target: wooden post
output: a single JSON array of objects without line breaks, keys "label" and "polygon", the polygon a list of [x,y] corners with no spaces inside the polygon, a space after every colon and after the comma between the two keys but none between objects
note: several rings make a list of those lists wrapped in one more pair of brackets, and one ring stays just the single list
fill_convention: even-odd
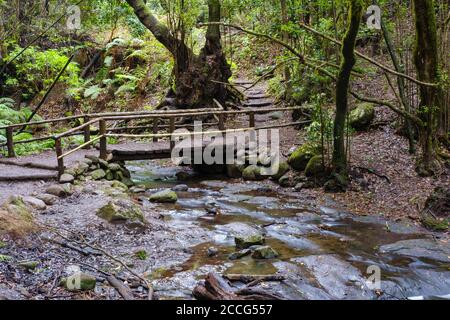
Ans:
[{"label": "wooden post", "polygon": [[[174,133],[175,129],[175,116],[174,118],[173,116],[169,118],[170,122],[169,129],[169,133],[172,134]],[[170,150],[172,151],[174,149],[175,145],[175,141],[173,140],[173,136],[171,136],[170,139]]]},{"label": "wooden post", "polygon": [[252,111],[250,111],[249,114],[249,127],[251,128],[255,128],[255,113]]},{"label": "wooden post", "polygon": [[[153,129],[152,133],[155,134],[159,133],[158,132],[158,125],[159,119],[158,117],[154,117],[153,120]],[[153,137],[153,142],[158,142],[158,138],[157,137]]]},{"label": "wooden post", "polygon": [[104,137],[101,137],[100,140],[100,158],[104,160],[107,160],[107,137],[103,135],[106,135],[106,122],[104,119],[100,119],[99,122],[99,135]]},{"label": "wooden post", "polygon": [[224,114],[220,113],[218,115],[219,122],[218,124],[219,130],[223,131],[224,129],[225,131],[224,118]]},{"label": "wooden post", "polygon": [[[84,143],[88,143],[91,139],[90,125],[89,125],[84,128]],[[85,124],[90,121],[90,118],[87,116],[84,117],[84,122]],[[85,149],[90,149],[90,145],[88,145],[83,148]]]},{"label": "wooden post", "polygon": [[8,153],[8,157],[11,158],[15,157],[14,145],[13,136],[13,127],[7,127],[6,130],[7,145]]},{"label": "wooden post", "polygon": [[59,178],[63,174],[65,169],[64,166],[64,159],[59,157],[63,154],[61,139],[59,138],[55,140],[55,147],[57,158],[58,176]]}]

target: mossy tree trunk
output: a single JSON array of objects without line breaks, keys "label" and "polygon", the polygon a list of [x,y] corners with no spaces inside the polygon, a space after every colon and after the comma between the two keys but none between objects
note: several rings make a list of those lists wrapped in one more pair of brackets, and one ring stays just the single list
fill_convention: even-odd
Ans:
[{"label": "mossy tree trunk", "polygon": [[[414,54],[414,61],[416,68],[419,81],[430,83],[438,83],[438,55],[437,44],[436,21],[434,2],[433,0],[414,0],[413,5],[416,33],[416,40]],[[436,160],[434,136],[439,108],[437,106],[437,102],[438,88],[429,86],[422,85],[420,88],[420,115],[425,126],[421,133],[422,151],[422,158],[417,171],[422,175],[432,175],[440,168],[439,164]]]},{"label": "mossy tree trunk", "polygon": [[333,158],[332,162],[334,175],[342,179],[336,179],[339,183],[340,187],[345,187],[345,182],[348,174],[347,161],[347,156],[345,150],[345,127],[348,110],[348,95],[351,73],[356,61],[354,52],[356,40],[360,25],[363,11],[361,1],[357,0],[351,0],[350,4],[349,19],[349,25],[343,41],[341,64],[336,86],[336,112],[334,126],[334,141]]},{"label": "mossy tree trunk", "polygon": [[[179,39],[172,34],[168,27],[161,23],[152,13],[143,0],[127,0],[128,4],[133,8],[135,13],[141,22],[151,31],[158,41],[162,43],[173,55],[175,62],[175,103],[178,108],[189,108],[204,107],[212,104],[212,99],[214,98],[223,103],[227,96],[227,89],[226,84],[232,74],[228,63],[223,52],[221,43],[220,26],[216,25],[212,25],[208,27],[205,46],[201,51],[199,55],[195,55],[192,51],[185,43],[183,39]],[[221,9],[220,0],[208,0],[209,16],[209,22],[219,22],[221,17]]]}]

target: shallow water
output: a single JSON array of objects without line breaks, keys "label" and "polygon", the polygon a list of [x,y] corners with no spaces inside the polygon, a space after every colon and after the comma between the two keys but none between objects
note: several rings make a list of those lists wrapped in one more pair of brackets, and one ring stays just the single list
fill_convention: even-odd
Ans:
[{"label": "shallow water", "polygon": [[[164,298],[190,298],[190,292],[197,281],[211,271],[236,274],[266,275],[278,273],[288,276],[283,283],[262,283],[265,290],[272,291],[290,299],[395,299],[413,296],[442,295],[450,293],[450,248],[448,243],[434,240],[430,235],[415,227],[388,222],[378,217],[359,217],[334,209],[332,201],[328,207],[320,207],[313,200],[299,193],[290,193],[269,182],[247,183],[240,180],[229,180],[219,177],[203,180],[177,181],[175,174],[182,169],[170,167],[159,167],[153,162],[140,161],[128,164],[134,181],[147,187],[150,193],[157,189],[166,188],[182,183],[187,184],[190,189],[186,192],[178,192],[179,200],[176,205],[157,205],[145,203],[158,209],[168,224],[186,231],[190,224],[200,226],[208,233],[210,240],[190,248],[192,256],[183,263],[155,273],[154,279],[158,293]],[[235,252],[234,235],[260,233],[266,237],[266,243],[279,253],[279,259],[256,260],[249,256],[234,261],[228,260],[228,254]],[[368,286],[369,266],[379,267],[381,271],[381,291]],[[212,247],[219,249],[215,257],[208,257],[207,250]],[[212,216],[209,212],[219,213]]]}]

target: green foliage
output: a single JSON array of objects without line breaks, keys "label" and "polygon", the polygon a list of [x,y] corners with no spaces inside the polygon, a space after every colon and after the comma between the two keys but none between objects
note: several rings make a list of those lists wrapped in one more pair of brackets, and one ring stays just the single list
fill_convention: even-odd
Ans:
[{"label": "green foliage", "polygon": [[[6,87],[9,91],[19,90],[25,100],[33,97],[37,94],[41,94],[45,92],[68,61],[68,57],[60,50],[53,49],[45,50],[40,50],[35,47],[30,47],[20,55],[17,59],[12,62],[12,67],[14,71],[5,81]],[[64,73],[60,78],[60,82],[66,84],[69,88],[78,87],[81,83],[79,77],[79,67],[76,63],[71,62]],[[10,53],[7,59],[16,56],[23,48],[16,46]]]}]

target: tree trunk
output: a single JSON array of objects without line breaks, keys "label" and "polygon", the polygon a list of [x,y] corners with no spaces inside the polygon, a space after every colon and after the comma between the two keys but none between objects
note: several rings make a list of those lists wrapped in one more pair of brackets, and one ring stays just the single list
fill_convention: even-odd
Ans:
[{"label": "tree trunk", "polygon": [[[414,54],[414,60],[419,80],[424,82],[433,83],[438,83],[438,56],[436,26],[436,18],[433,0],[414,0],[413,3],[416,31],[416,40]],[[422,146],[422,158],[418,167],[418,172],[422,175],[426,176],[435,174],[440,168],[439,162],[436,160],[434,134],[438,110],[437,105],[437,100],[438,89],[435,87],[420,85],[420,115],[424,123],[425,127],[421,134]]]},{"label": "tree trunk", "polygon": [[[207,32],[205,45],[198,56],[194,54],[190,48],[181,40],[175,37],[166,26],[159,22],[142,0],[127,0],[128,4],[134,9],[135,13],[141,22],[151,31],[158,41],[162,43],[174,56],[175,64],[175,103],[178,108],[191,108],[204,107],[212,104],[212,99],[214,98],[223,103],[227,96],[227,89],[226,84],[231,76],[231,71],[222,49],[221,43],[220,26],[217,25],[209,26]],[[209,16],[209,22],[220,22],[221,12],[220,0],[208,0]]]},{"label": "tree trunk", "polygon": [[[291,85],[290,81],[291,79],[291,75],[290,68],[288,64],[285,64],[284,69],[284,75],[286,86],[286,95],[289,99],[290,98],[291,92]],[[284,25],[288,24],[289,23],[289,19],[286,0],[280,0],[281,9],[282,21]],[[290,38],[289,33],[288,31],[282,31],[282,36],[283,40],[285,43],[289,43]]]},{"label": "tree trunk", "polygon": [[348,174],[347,161],[347,156],[345,150],[345,126],[348,110],[348,95],[351,72],[356,62],[354,51],[356,42],[356,38],[358,33],[362,16],[362,6],[358,0],[351,0],[351,5],[349,15],[349,25],[343,41],[342,52],[342,61],[336,85],[336,111],[334,127],[334,143],[333,158],[332,162],[333,166],[333,172],[335,177],[334,182],[338,184],[333,189],[341,189],[346,187]]}]

